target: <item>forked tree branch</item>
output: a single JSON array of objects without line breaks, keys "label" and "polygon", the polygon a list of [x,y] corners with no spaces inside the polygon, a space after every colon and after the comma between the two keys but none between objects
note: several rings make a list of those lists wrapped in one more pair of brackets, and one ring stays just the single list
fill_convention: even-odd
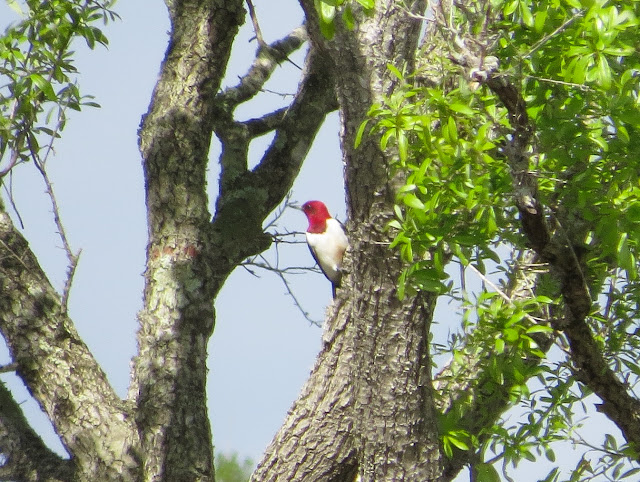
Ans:
[{"label": "forked tree branch", "polygon": [[259,46],[255,60],[247,73],[241,77],[238,85],[226,89],[216,96],[217,104],[225,105],[227,110],[232,110],[240,104],[245,102],[259,93],[278,66],[291,54],[300,48],[306,40],[306,29],[302,26],[295,29],[287,36],[269,45],[263,43]]},{"label": "forked tree branch", "polygon": [[[252,120],[249,124],[233,121],[233,110],[228,103],[217,103],[220,122],[216,123],[215,131],[222,143],[220,189],[213,229],[234,229],[231,239],[244,239],[246,243],[229,245],[228,258],[237,263],[266,249],[271,244],[271,238],[264,233],[263,222],[270,212],[277,207],[289,191],[307,153],[327,114],[337,108],[333,85],[332,67],[324,54],[310,50],[305,63],[305,69],[297,92],[291,103],[286,109],[267,116],[262,121]],[[266,132],[266,126],[274,127],[275,134],[274,139],[255,168],[248,170],[248,146],[254,134]],[[247,128],[261,123],[262,127],[254,129]]]}]

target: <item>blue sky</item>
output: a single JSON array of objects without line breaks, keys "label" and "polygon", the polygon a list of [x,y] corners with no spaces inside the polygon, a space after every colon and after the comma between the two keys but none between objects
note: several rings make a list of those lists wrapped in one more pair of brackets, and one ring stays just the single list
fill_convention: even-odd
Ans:
[{"label": "blue sky", "polygon": [[[123,18],[104,29],[111,46],[91,51],[83,44],[77,46],[80,89],[85,93],[95,95],[102,108],[73,113],[49,167],[62,211],[62,218],[73,247],[83,250],[70,298],[70,313],[79,331],[107,373],[115,389],[124,397],[129,383],[130,361],[135,352],[136,314],[141,307],[147,230],[140,154],[137,145],[137,131],[141,116],[146,112],[167,43],[168,19],[163,2],[121,2],[114,8]],[[228,280],[216,302],[217,319],[215,332],[210,344],[208,398],[216,449],[258,459],[279,427],[309,373],[320,346],[321,330],[309,324],[294,306],[283,285],[273,274],[262,272],[258,278],[239,267]],[[38,173],[30,164],[18,167],[14,177],[15,200],[25,225],[25,233],[54,285],[61,288],[66,270],[66,259],[53,223],[50,203]],[[328,118],[294,186],[293,199],[301,203],[310,199],[324,199],[332,213],[344,221],[344,199],[341,158],[338,143],[338,116],[334,113]],[[298,25],[303,16],[296,1],[255,1],[265,39],[271,42]],[[319,274],[308,273],[295,277],[296,293],[311,317],[320,321],[331,298],[330,284]],[[245,25],[236,43],[225,85],[232,85],[247,69],[256,47],[250,23]],[[47,421],[16,378],[9,373],[1,376],[14,389],[27,414],[52,446],[62,450]],[[238,116],[255,117],[283,104],[280,95],[265,92],[253,103],[238,110]],[[279,252],[282,265],[309,266],[313,262],[305,245],[284,245]],[[284,73],[275,75],[267,87],[279,93],[295,93],[298,75],[294,67],[286,64]],[[280,230],[303,231],[307,223],[302,212],[290,211],[278,222]],[[208,193],[213,206],[217,187],[217,141],[213,141]],[[255,163],[271,139],[267,137],[252,143],[251,152]],[[0,3],[0,28],[11,15],[5,3]],[[520,481],[535,480],[542,472],[524,470]],[[445,305],[437,318],[445,322],[454,311]],[[440,337],[445,339],[448,329],[445,323],[436,326]],[[9,361],[6,349],[0,346],[0,365]],[[469,480],[465,472],[458,480]]]}]

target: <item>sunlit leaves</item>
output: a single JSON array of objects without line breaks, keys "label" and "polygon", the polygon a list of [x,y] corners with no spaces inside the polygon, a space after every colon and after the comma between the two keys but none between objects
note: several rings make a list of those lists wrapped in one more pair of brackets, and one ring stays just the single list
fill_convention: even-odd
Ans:
[{"label": "sunlit leaves", "polygon": [[72,76],[76,71],[73,61],[71,47],[74,40],[83,39],[90,48],[94,48],[96,44],[107,45],[107,39],[95,23],[103,23],[116,17],[115,13],[109,10],[110,2],[67,0],[52,0],[45,2],[28,1],[19,11],[23,19],[8,28],[0,40],[0,109],[2,121],[0,125],[0,161],[9,161],[1,168],[3,172],[20,162],[38,154],[41,145],[49,144],[39,140],[43,135],[54,139],[65,126],[67,109],[80,110],[82,106],[98,106],[87,96],[82,96]]},{"label": "sunlit leaves", "polygon": [[[531,366],[524,361],[546,356],[535,341],[553,330],[535,317],[542,312],[562,314],[562,294],[553,279],[541,278],[526,302],[510,300],[484,285],[477,297],[455,293],[445,267],[453,262],[487,275],[486,265],[508,272],[501,248],[526,249],[513,199],[514,189],[505,153],[514,130],[504,107],[485,85],[470,85],[468,71],[450,59],[458,53],[454,44],[451,55],[432,60],[445,73],[433,82],[414,81],[413,74],[389,65],[389,72],[398,79],[397,89],[373,108],[358,132],[358,142],[373,131],[380,137],[380,147],[394,153],[393,169],[404,174],[405,184],[396,191],[396,216],[387,226],[395,237],[391,245],[407,264],[399,280],[398,296],[411,296],[419,290],[456,297],[463,302],[464,345],[453,356],[449,369],[463,377],[465,354],[482,355],[495,386],[482,388],[498,391],[506,385],[511,403],[529,403],[527,421],[507,428],[498,424],[486,432],[488,443],[481,447],[455,423],[465,411],[464,400],[450,409],[456,416],[447,420],[441,432],[445,454],[458,450],[487,451],[509,464],[544,457],[555,461],[551,442],[572,437],[574,408],[588,395],[564,362],[538,364],[537,380],[541,387],[534,397],[530,392]],[[530,173],[535,173],[537,192],[554,241],[570,247],[583,272],[593,303],[588,323],[611,368],[631,387],[640,382],[640,283],[637,270],[640,258],[640,52],[638,47],[639,1],[583,0],[494,0],[451,12],[449,31],[455,31],[469,45],[484,38],[468,38],[496,12],[487,34],[493,46],[481,54],[496,56],[499,66],[498,75],[516,86],[524,101],[534,135],[527,152]],[[601,459],[585,458],[570,477],[576,481],[605,474],[611,481],[629,477],[638,469],[630,468],[628,447],[616,447],[614,438],[607,438]],[[555,468],[544,480],[562,480]],[[474,12],[491,3],[491,9],[473,18]],[[487,481],[494,475],[487,469]]]},{"label": "sunlit leaves", "polygon": [[314,4],[317,14],[318,12],[319,26],[321,31],[324,36],[329,39],[333,38],[335,31],[337,18],[341,20],[350,31],[355,27],[356,17],[354,13],[354,7],[366,14],[370,14],[375,6],[375,0],[314,0]]}]

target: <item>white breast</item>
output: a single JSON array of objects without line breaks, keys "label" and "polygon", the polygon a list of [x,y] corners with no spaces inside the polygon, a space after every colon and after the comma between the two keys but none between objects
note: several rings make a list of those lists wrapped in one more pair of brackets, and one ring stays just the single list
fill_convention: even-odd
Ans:
[{"label": "white breast", "polygon": [[307,241],[320,267],[326,276],[334,283],[338,283],[341,275],[340,270],[344,253],[348,245],[348,240],[343,228],[337,220],[332,218],[327,220],[325,233],[306,233]]}]

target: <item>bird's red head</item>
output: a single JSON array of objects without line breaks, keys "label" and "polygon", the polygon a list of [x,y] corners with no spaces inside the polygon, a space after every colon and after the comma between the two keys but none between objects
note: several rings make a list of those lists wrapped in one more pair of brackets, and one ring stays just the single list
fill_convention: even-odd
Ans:
[{"label": "bird's red head", "polygon": [[326,220],[332,218],[326,206],[323,202],[314,200],[304,203],[301,209],[306,214],[309,224],[307,232],[314,233],[323,233],[326,229]]}]

